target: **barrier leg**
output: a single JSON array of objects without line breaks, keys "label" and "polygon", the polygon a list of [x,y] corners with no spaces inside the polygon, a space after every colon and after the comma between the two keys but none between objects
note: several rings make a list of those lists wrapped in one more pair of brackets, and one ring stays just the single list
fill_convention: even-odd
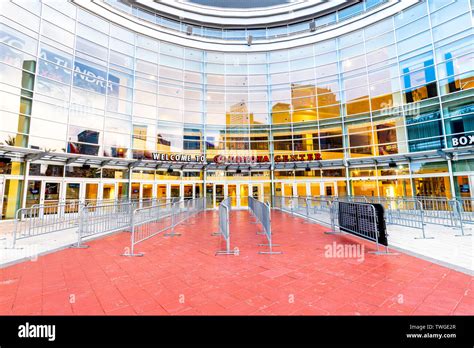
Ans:
[{"label": "barrier leg", "polygon": [[171,232],[163,235],[172,237],[177,236],[181,236],[181,234],[179,233],[175,233],[175,226],[178,224],[174,221],[176,221],[174,210],[172,208],[171,217]]},{"label": "barrier leg", "polygon": [[421,227],[422,233],[422,237],[416,237],[413,239],[434,239],[434,237],[427,237],[425,233],[425,225],[422,219]]},{"label": "barrier leg", "polygon": [[331,226],[331,230],[329,231],[325,231],[324,234],[331,235],[339,234],[343,234],[343,233],[339,228],[339,231],[336,231],[335,212],[335,206],[334,208],[335,203],[332,203],[330,207],[330,212]]},{"label": "barrier leg", "polygon": [[86,227],[85,223],[86,215],[86,209],[88,209],[84,207],[80,209],[79,220],[79,224],[77,232],[78,235],[77,244],[72,245],[69,247],[79,249],[84,249],[89,248],[89,246],[84,244],[82,244],[82,240]]},{"label": "barrier leg", "polygon": [[460,224],[461,234],[456,234],[455,237],[461,237],[468,236],[472,236],[472,233],[466,234],[464,232],[464,226],[461,218],[460,220]]},{"label": "barrier leg", "polygon": [[144,256],[144,253],[135,253],[135,249],[134,248],[136,243],[135,242],[135,238],[136,228],[134,218],[132,213],[131,230],[131,240],[130,249],[128,253],[126,252],[121,255],[123,256],[136,257],[140,257]]}]

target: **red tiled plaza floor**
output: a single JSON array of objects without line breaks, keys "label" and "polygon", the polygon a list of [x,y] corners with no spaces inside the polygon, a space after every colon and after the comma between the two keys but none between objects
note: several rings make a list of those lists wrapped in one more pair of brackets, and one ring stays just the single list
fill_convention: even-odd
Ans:
[{"label": "red tiled plaza floor", "polygon": [[[280,244],[281,255],[264,255],[257,252],[266,248],[256,245],[265,242],[264,236],[255,234],[257,225],[251,224],[247,211],[232,211],[231,216],[232,247],[239,247],[240,256],[214,256],[215,251],[221,247],[220,237],[210,236],[217,228],[217,212],[207,212],[196,216],[194,225],[182,225],[177,230],[183,234],[179,237],[167,237],[159,235],[138,245],[137,250],[145,253],[144,257],[125,257],[120,255],[129,242],[130,233],[124,232],[90,242],[90,249],[67,249],[40,257],[36,262],[25,262],[0,270],[0,314],[37,315],[92,315],[101,314],[180,315],[209,314],[222,315],[274,314],[289,315],[328,315],[332,314],[353,315],[381,314],[448,315],[453,314],[470,315],[474,313],[474,290],[471,276],[407,255],[383,256],[366,253],[374,246],[348,236],[324,234],[325,228],[279,212],[273,212],[274,243]],[[362,262],[356,258],[325,258],[325,247],[334,243],[361,243],[365,248],[365,257]]]}]

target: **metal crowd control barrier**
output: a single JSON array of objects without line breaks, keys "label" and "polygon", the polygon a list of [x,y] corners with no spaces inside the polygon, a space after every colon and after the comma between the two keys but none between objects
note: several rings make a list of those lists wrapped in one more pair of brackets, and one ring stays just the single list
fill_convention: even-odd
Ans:
[{"label": "metal crowd control barrier", "polygon": [[341,196],[337,197],[329,196],[317,196],[309,198],[312,201],[305,201],[305,197],[296,197],[274,196],[272,201],[275,208],[305,217],[310,221],[315,220],[321,223],[328,223],[323,219],[311,216],[311,212],[323,215],[322,212],[328,207],[321,205],[321,209],[313,209],[314,205],[319,206],[315,202],[319,200],[328,204],[333,201],[348,202],[366,202],[382,204],[385,210],[388,224],[399,225],[412,228],[420,229],[422,232],[420,239],[426,239],[425,226],[428,224],[440,225],[460,230],[460,234],[454,236],[471,236],[465,232],[466,226],[474,224],[474,198],[464,198],[448,199],[444,197],[429,197],[425,196],[407,197],[352,196]]},{"label": "metal crowd control barrier", "polygon": [[[72,203],[63,203],[59,205],[52,206],[44,205],[36,205],[29,208],[22,208],[17,210],[15,218],[13,235],[12,248],[15,248],[17,240],[38,236],[60,231],[67,230],[73,228],[77,228],[79,221],[79,213],[84,205],[74,202]],[[78,212],[70,213],[66,212],[70,210],[76,210],[77,207]],[[51,213],[54,209],[55,213]]]},{"label": "metal crowd control barrier", "polygon": [[[42,204],[35,204],[30,207],[18,209],[15,216],[12,244],[11,248],[15,248],[17,241],[23,239],[71,229],[78,229],[81,221],[81,217],[84,209],[87,210],[83,213],[90,217],[96,216],[95,221],[100,225],[104,225],[103,221],[99,223],[97,219],[100,214],[109,214],[105,211],[111,211],[113,206],[118,211],[128,203],[132,206],[131,211],[141,205],[154,206],[167,202],[174,202],[180,198],[158,198],[156,199],[128,200],[129,199],[109,200],[69,200],[62,202],[53,202]],[[86,235],[91,233],[83,231]]]},{"label": "metal crowd control barrier", "polygon": [[249,195],[248,202],[249,210],[258,222],[262,225],[263,229],[263,233],[266,237],[268,242],[267,244],[259,244],[259,246],[269,246],[269,251],[260,251],[259,254],[280,254],[283,252],[277,252],[273,251],[273,247],[278,245],[272,243],[271,215],[271,209],[270,205],[257,200]]},{"label": "metal crowd control barrier", "polygon": [[457,237],[467,236],[471,236],[473,234],[465,234],[464,229],[463,208],[463,206],[461,202],[457,200],[454,199],[448,202],[451,205],[453,222],[454,228],[457,228],[461,230],[461,234],[454,235]]},{"label": "metal crowd control barrier", "polygon": [[135,206],[130,202],[123,202],[125,203],[84,206],[81,212],[78,231],[78,239],[77,244],[73,247],[82,248],[86,248],[87,246],[83,244],[83,240],[88,237],[95,235],[115,232],[130,228],[132,220],[133,207]]},{"label": "metal crowd control barrier", "polygon": [[367,197],[365,196],[338,196],[334,198],[336,199],[335,200],[347,202],[359,202],[366,203],[369,201]]},{"label": "metal crowd control barrier", "polygon": [[461,206],[461,218],[464,223],[470,224],[474,224],[474,198],[459,198],[458,201],[460,202]]},{"label": "metal crowd control barrier", "polygon": [[397,199],[388,203],[386,202],[380,202],[380,204],[384,205],[386,216],[386,220],[387,224],[398,225],[422,230],[422,237],[417,237],[414,239],[432,239],[435,237],[427,237],[425,233],[424,211],[422,203],[418,200],[414,199]]},{"label": "metal crowd control barrier", "polygon": [[143,253],[135,253],[135,246],[139,243],[151,238],[164,231],[171,230],[171,232],[164,235],[171,236],[181,235],[174,232],[176,226],[200,212],[205,210],[205,198],[197,198],[195,199],[161,204],[148,207],[135,209],[131,215],[131,234],[130,249],[122,255],[125,256],[143,256]]},{"label": "metal crowd control barrier", "polygon": [[219,231],[212,235],[218,235],[223,237],[225,241],[226,246],[225,250],[216,251],[215,255],[238,255],[239,253],[238,249],[231,250],[230,239],[230,219],[231,201],[231,197],[229,197],[220,202],[218,209],[219,223]]},{"label": "metal crowd control barrier", "polygon": [[300,197],[278,196],[273,196],[272,200],[274,208],[296,215],[306,218],[309,222],[315,222],[327,225],[330,225],[330,207],[333,200],[320,197],[311,198],[309,197]]},{"label": "metal crowd control barrier", "polygon": [[423,206],[424,214],[424,222],[444,226],[462,230],[460,234],[454,236],[468,236],[472,234],[465,234],[464,229],[465,218],[471,215],[469,214],[463,214],[463,205],[458,199],[450,199],[437,197],[429,198],[422,197],[416,199],[420,200]]},{"label": "metal crowd control barrier", "polygon": [[[397,254],[389,252],[387,239],[386,241],[386,234],[382,243],[385,247],[385,251],[380,251],[381,239],[381,233],[385,233],[385,230],[379,230],[380,226],[382,225],[374,205],[369,203],[334,201],[331,206],[331,214],[332,230],[324,233],[329,234],[337,234],[347,232],[351,234],[373,242],[376,244],[376,251],[368,253],[390,255],[388,254],[395,255]],[[339,228],[339,232],[335,231]],[[343,220],[341,222],[341,216]]]}]

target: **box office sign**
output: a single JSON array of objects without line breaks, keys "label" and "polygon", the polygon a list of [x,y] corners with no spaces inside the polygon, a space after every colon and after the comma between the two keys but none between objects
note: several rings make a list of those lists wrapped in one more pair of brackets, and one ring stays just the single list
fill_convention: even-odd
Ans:
[{"label": "box office sign", "polygon": [[474,134],[470,135],[463,135],[453,136],[451,140],[453,148],[454,147],[460,147],[465,146],[474,145]]}]

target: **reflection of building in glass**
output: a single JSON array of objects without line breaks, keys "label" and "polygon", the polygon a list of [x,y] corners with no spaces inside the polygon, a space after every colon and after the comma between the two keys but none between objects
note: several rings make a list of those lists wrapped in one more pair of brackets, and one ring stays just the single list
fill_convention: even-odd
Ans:
[{"label": "reflection of building in glass", "polygon": [[230,106],[230,110],[226,114],[226,125],[248,125],[254,123],[253,118],[253,113],[249,113],[249,111],[246,102],[240,102]]}]

